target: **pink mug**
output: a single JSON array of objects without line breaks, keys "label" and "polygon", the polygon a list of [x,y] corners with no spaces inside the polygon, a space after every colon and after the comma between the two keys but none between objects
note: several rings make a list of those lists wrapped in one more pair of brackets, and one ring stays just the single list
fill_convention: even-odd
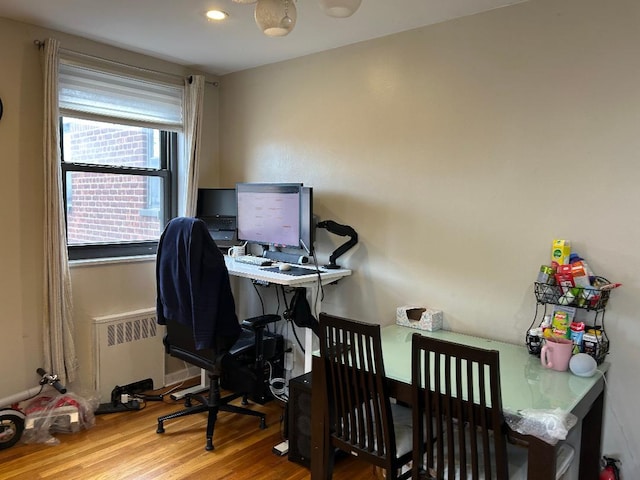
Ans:
[{"label": "pink mug", "polygon": [[568,370],[569,363],[573,352],[573,342],[569,339],[557,337],[547,337],[542,347],[540,356],[541,362],[544,367],[553,369],[557,371],[564,371]]}]

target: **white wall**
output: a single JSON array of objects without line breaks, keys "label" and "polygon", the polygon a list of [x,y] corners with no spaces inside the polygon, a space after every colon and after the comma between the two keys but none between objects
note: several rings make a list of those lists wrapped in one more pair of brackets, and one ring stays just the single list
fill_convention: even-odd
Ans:
[{"label": "white wall", "polygon": [[[640,115],[639,4],[633,0],[533,0],[526,3],[290,61],[224,76],[221,80],[221,183],[241,181],[301,181],[314,187],[316,214],[354,227],[360,235],[360,246],[341,261],[356,272],[328,295],[322,306],[330,312],[384,324],[393,323],[396,306],[407,304],[428,305],[445,311],[445,328],[520,343],[534,315],[533,283],[540,265],[549,262],[552,238],[568,238],[597,273],[625,285],[613,293],[605,318],[612,348],[606,405],[604,453],[621,455],[625,472],[637,471],[640,423],[632,400],[640,395],[636,370],[640,357],[637,312],[640,229],[637,221],[640,137],[637,132]],[[326,257],[341,240],[319,231],[320,251]]]},{"label": "white wall", "polygon": [[[3,380],[0,384],[0,398],[37,384],[36,368],[41,365],[42,353],[41,330],[43,277],[42,268],[43,249],[42,245],[43,199],[36,193],[42,191],[42,166],[37,159],[42,150],[42,138],[42,96],[37,51],[30,42],[28,30],[24,26],[0,19],[0,91],[5,111],[0,122],[0,160],[3,170],[3,186],[0,190],[0,220],[2,227],[0,238],[0,334],[1,341],[0,362]],[[29,45],[35,50],[34,55],[24,55]]]}]

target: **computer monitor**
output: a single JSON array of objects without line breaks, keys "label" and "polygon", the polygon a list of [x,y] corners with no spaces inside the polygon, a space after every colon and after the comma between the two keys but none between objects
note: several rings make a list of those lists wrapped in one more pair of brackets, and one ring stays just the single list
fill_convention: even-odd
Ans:
[{"label": "computer monitor", "polygon": [[303,194],[303,185],[299,183],[238,183],[236,187],[237,197],[237,216],[238,240],[253,243],[278,247],[284,247],[303,248],[300,241],[312,243],[312,234],[307,227],[301,227],[303,219],[309,225],[308,213],[302,214],[303,202],[306,211],[311,211],[311,194],[308,190]]},{"label": "computer monitor", "polygon": [[237,213],[236,200],[236,193],[234,188],[198,188],[196,217],[215,217],[219,216],[226,217],[235,217]]},{"label": "computer monitor", "polygon": [[234,188],[202,188],[198,190],[196,217],[204,221],[211,236],[223,250],[236,243],[236,216],[237,212],[236,201],[236,193]]}]

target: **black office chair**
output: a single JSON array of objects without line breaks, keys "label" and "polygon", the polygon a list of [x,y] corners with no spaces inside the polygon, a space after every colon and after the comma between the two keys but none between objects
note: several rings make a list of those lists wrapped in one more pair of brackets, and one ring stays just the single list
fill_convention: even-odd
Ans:
[{"label": "black office chair", "polygon": [[[380,325],[360,322],[320,313],[320,355],[323,365],[318,373],[324,376],[327,400],[325,418],[329,418],[329,436],[323,461],[327,468],[327,478],[331,478],[336,448],[357,456],[361,459],[385,471],[387,479],[406,479],[412,474],[407,465],[412,459],[412,428],[411,409],[390,402],[381,349]],[[399,470],[406,465],[406,471]],[[314,369],[314,383],[316,374]]]},{"label": "black office chair", "polygon": [[[188,217],[178,217],[169,222],[159,241],[156,266],[158,323],[168,327],[164,342],[167,353],[207,371],[209,380],[208,396],[187,394],[185,398],[185,409],[158,418],[157,433],[164,433],[164,421],[203,412],[209,413],[206,431],[206,450],[213,450],[213,433],[218,411],[224,411],[260,417],[260,428],[266,428],[264,413],[228,403],[241,397],[246,405],[248,397],[259,404],[270,400],[268,371],[281,371],[283,359],[283,336],[264,331],[267,325],[281,319],[278,315],[265,315],[248,319],[239,324],[224,258],[202,220]],[[221,399],[221,386],[233,392]],[[271,362],[271,367],[267,368],[267,361]],[[191,405],[194,399],[198,405]]]}]

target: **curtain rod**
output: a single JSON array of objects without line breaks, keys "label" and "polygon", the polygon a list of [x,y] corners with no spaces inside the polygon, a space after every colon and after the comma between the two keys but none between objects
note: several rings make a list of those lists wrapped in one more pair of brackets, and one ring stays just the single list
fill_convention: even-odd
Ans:
[{"label": "curtain rod", "polygon": [[[112,60],[97,56],[79,52],[63,48],[59,50],[65,52],[75,55],[113,64],[119,66],[135,69],[150,73],[162,75],[173,78],[184,78],[184,76],[160,71]],[[44,46],[44,41],[43,41],[37,39],[32,42],[41,50]],[[205,80],[205,83],[217,87],[219,86],[219,82],[215,81],[216,82]]]}]

